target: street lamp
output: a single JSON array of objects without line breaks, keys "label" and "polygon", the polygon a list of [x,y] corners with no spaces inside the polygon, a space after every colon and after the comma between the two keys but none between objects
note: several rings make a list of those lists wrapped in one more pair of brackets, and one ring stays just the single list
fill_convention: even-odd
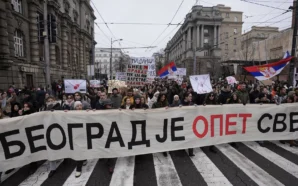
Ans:
[{"label": "street lamp", "polygon": [[112,80],[112,50],[113,48],[112,47],[114,42],[118,41],[122,41],[124,39],[120,39],[114,40],[111,38],[111,48],[110,61],[110,80]]}]

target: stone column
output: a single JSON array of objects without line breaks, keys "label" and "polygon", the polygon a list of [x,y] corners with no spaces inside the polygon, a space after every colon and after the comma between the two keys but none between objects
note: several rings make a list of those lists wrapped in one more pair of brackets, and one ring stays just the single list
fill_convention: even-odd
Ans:
[{"label": "stone column", "polygon": [[72,33],[72,59],[73,57],[72,64],[73,68],[72,69],[74,70],[78,68],[80,67],[77,67],[77,60],[76,62],[77,58],[76,60],[77,48],[76,49],[77,45],[77,36],[75,31],[73,28]]},{"label": "stone column", "polygon": [[[14,41],[14,33],[15,31],[13,25],[13,19],[11,11],[12,11],[11,3],[10,2],[6,2],[6,8],[7,26],[8,35],[9,47],[10,54],[11,56],[15,56]],[[22,52],[25,52],[25,48],[24,46],[24,51]]]},{"label": "stone column", "polygon": [[217,43],[218,41],[218,48],[221,46],[219,46],[221,42],[220,38],[221,40],[221,31],[220,33],[221,29],[220,31],[220,26],[218,26],[218,35],[217,39],[218,37]]},{"label": "stone column", "polygon": [[67,33],[67,29],[66,25],[61,25],[62,33],[61,31],[62,45],[62,65],[65,70],[68,66],[67,51],[67,44],[68,38]]},{"label": "stone column", "polygon": [[216,48],[217,48],[216,44],[217,46],[217,27],[215,24],[214,29],[214,38],[213,43]]},{"label": "stone column", "polygon": [[199,48],[200,48],[200,39],[201,41],[200,36],[200,25],[198,25],[197,28],[196,36],[197,38],[196,43],[196,47]]},{"label": "stone column", "polygon": [[187,49],[190,49],[191,47],[191,28],[188,28],[187,41]]},{"label": "stone column", "polygon": [[79,56],[80,60],[80,64],[79,62],[80,66],[80,71],[83,71],[84,69],[84,59],[85,61],[84,56],[84,41],[82,37],[80,39],[80,50],[79,48],[80,54]]},{"label": "stone column", "polygon": [[55,49],[56,44],[51,43],[50,46],[50,64],[51,66],[55,66],[57,64],[56,61],[56,49],[55,51],[56,47]]},{"label": "stone column", "polygon": [[9,45],[8,35],[7,28],[8,30],[7,25],[8,27],[7,23],[8,21],[6,15],[6,11],[8,11],[10,10],[0,9],[0,25],[1,23],[0,30],[0,46],[1,50],[0,51],[0,55],[7,57],[9,57],[10,54]]},{"label": "stone column", "polygon": [[39,56],[39,47],[38,34],[37,21],[36,23],[37,17],[37,6],[35,3],[31,3],[30,5],[29,3],[29,12],[28,10],[29,16],[29,20],[30,22],[29,27],[30,45],[31,63],[34,64],[38,64],[40,61],[40,57],[45,57],[43,56]]},{"label": "stone column", "polygon": [[203,49],[204,45],[204,25],[201,25],[201,46]]},{"label": "stone column", "polygon": [[187,44],[186,39],[187,41],[186,35],[184,32],[183,35],[182,48],[183,52],[185,52],[187,48]]}]

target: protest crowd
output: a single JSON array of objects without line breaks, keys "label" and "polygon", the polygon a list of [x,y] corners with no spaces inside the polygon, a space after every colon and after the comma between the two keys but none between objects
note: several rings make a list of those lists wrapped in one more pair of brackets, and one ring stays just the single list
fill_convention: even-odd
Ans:
[{"label": "protest crowd", "polygon": [[[60,110],[68,111],[75,110],[83,110],[91,112],[94,110],[119,109],[126,109],[130,110],[141,109],[153,109],[160,108],[171,109],[171,107],[200,106],[234,104],[274,104],[293,103],[298,102],[298,88],[288,87],[287,83],[278,81],[274,82],[270,85],[264,85],[257,83],[247,82],[238,82],[238,84],[230,84],[225,80],[221,80],[217,82],[211,81],[213,92],[205,94],[197,94],[193,89],[190,82],[185,79],[179,85],[176,81],[166,78],[162,79],[156,78],[153,82],[141,87],[128,87],[114,88],[110,91],[105,80],[100,87],[94,88],[87,83],[87,92],[84,94],[77,92],[73,94],[65,94],[63,81],[55,82],[52,85],[52,89],[46,90],[42,87],[37,88],[31,87],[27,87],[20,89],[12,86],[7,90],[0,90],[0,119],[17,117],[31,114],[37,112]],[[77,171],[75,175],[77,177],[81,176],[82,166],[86,164],[86,161],[77,161]],[[57,167],[55,161],[51,161],[49,178],[54,174]],[[112,173],[115,162],[111,159],[107,159],[107,164],[108,170]],[[279,141],[282,143],[287,143],[292,147],[297,147],[298,145],[294,139],[289,141]],[[194,156],[193,149],[188,149],[189,156]],[[36,166],[36,162],[29,164],[33,171]],[[211,152],[216,153],[216,149],[212,147],[207,147]],[[167,152],[163,152],[163,156],[167,156]],[[263,147],[263,142],[257,142]],[[233,146],[237,148],[236,144],[232,143]]]}]

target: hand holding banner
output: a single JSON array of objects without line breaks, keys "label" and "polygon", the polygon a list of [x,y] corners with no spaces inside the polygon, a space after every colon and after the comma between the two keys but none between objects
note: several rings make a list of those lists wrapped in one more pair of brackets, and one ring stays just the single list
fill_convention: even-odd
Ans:
[{"label": "hand holding banner", "polygon": [[0,172],[4,172],[9,169],[22,166],[34,161],[45,160],[51,161],[66,158],[77,160],[100,158],[110,158],[130,156],[206,146],[232,142],[245,141],[272,140],[286,140],[298,138],[298,122],[297,103],[293,104],[275,105],[246,105],[238,104],[219,106],[202,106],[196,107],[192,106],[179,108],[148,110],[125,110],[121,111],[117,110],[109,110],[92,112],[80,111],[71,111],[66,113],[62,111],[48,112],[40,112],[30,115],[0,120]]}]

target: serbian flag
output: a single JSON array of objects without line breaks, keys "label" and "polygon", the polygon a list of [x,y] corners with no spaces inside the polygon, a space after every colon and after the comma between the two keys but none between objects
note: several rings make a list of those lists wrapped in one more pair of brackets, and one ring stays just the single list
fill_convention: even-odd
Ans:
[{"label": "serbian flag", "polygon": [[283,59],[277,62],[272,63],[264,65],[256,66],[244,67],[244,69],[257,79],[261,81],[263,80],[267,80],[281,73],[281,72],[284,68],[290,61],[290,60],[294,57],[290,56],[289,52],[286,52]]},{"label": "serbian flag", "polygon": [[162,78],[167,76],[170,75],[174,75],[174,72],[178,71],[177,70],[176,66],[174,62],[171,62],[158,71],[158,75]]}]

